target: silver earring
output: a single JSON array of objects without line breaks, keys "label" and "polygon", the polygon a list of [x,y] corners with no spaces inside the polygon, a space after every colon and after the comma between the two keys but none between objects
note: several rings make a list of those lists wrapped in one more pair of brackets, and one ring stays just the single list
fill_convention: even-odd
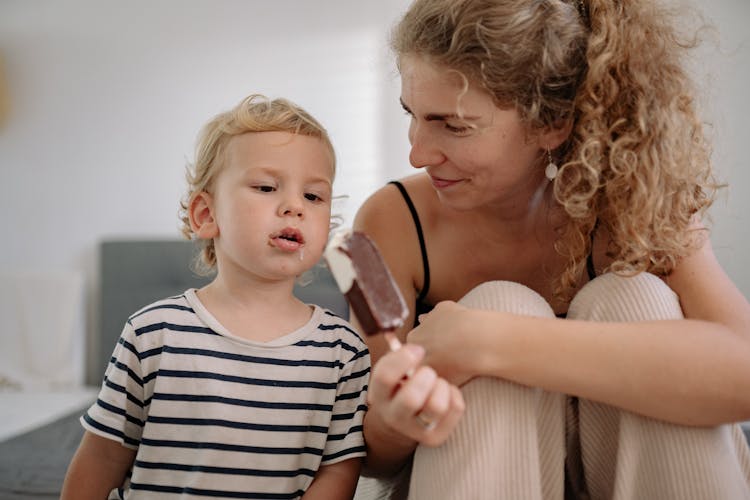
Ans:
[{"label": "silver earring", "polygon": [[545,177],[551,181],[555,179],[558,173],[558,166],[554,162],[551,153],[549,149],[547,149],[548,163],[545,169]]}]

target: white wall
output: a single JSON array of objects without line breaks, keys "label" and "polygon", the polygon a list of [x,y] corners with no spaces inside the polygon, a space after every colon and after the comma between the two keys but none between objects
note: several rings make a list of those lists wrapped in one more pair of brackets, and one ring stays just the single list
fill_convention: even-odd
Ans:
[{"label": "white wall", "polygon": [[[385,41],[389,26],[405,8],[409,0],[268,0],[172,0],[119,2],[112,0],[0,0],[0,55],[4,60],[12,111],[0,135],[0,211],[4,218],[0,270],[74,270],[85,277],[91,324],[96,282],[96,245],[104,237],[177,237],[177,208],[183,189],[184,162],[191,158],[197,130],[210,116],[231,106],[251,91],[287,97],[307,108],[328,127],[338,152],[339,170],[335,191],[351,197],[340,209],[348,221],[365,196],[387,180],[408,173],[406,121],[398,105],[398,81]],[[746,296],[750,296],[750,180],[747,166],[750,106],[745,90],[750,82],[750,39],[744,27],[750,19],[750,3],[745,0],[718,0],[705,9],[719,29],[720,44],[704,46],[696,68],[704,84],[707,118],[715,124],[716,160],[720,175],[733,186],[713,209],[717,255]]]},{"label": "white wall", "polygon": [[713,226],[712,241],[715,252],[725,269],[747,298],[750,298],[750,160],[750,127],[748,123],[750,119],[750,32],[746,29],[750,18],[750,3],[746,0],[719,0],[704,3],[702,9],[706,18],[717,29],[716,33],[706,33],[714,41],[703,45],[698,52],[699,58],[695,61],[696,75],[710,132],[714,140],[714,162],[720,179],[729,186],[722,191],[711,211]]},{"label": "white wall", "polygon": [[0,4],[0,49],[5,57],[13,111],[0,138],[0,162],[7,173],[1,207],[24,218],[14,220],[14,238],[3,247],[14,266],[80,266],[87,261],[92,244],[104,235],[176,235],[176,209],[184,187],[184,162],[191,158],[197,129],[211,116],[230,107],[250,92],[289,97],[308,109],[329,128],[339,155],[340,174],[336,192],[353,196],[349,205],[355,205],[387,175],[382,145],[391,129],[381,126],[381,110],[397,98],[383,39],[391,20],[399,11],[398,2],[305,1],[189,1],[176,0],[123,2],[90,0],[25,2],[12,0]]}]

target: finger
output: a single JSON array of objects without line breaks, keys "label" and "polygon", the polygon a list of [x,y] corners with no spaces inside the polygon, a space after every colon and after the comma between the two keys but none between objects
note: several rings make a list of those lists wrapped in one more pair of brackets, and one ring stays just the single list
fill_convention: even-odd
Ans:
[{"label": "finger", "polygon": [[390,416],[394,422],[400,422],[403,427],[403,422],[411,422],[412,426],[416,425],[413,421],[414,417],[425,405],[431,394],[438,379],[436,372],[432,368],[425,366],[420,366],[409,379],[403,382],[401,387],[393,398],[393,404],[391,408]]},{"label": "finger", "polygon": [[382,404],[390,400],[407,374],[414,370],[424,356],[424,348],[414,345],[405,345],[404,347],[396,351],[384,355],[373,368],[370,381],[368,395],[368,401],[372,403]]},{"label": "finger", "polygon": [[450,409],[451,399],[451,392],[450,385],[444,378],[437,379],[433,389],[424,405],[415,417],[418,423],[427,431],[429,431],[436,427],[440,420],[444,418]]},{"label": "finger", "polygon": [[465,404],[460,389],[454,385],[449,384],[449,395],[450,401],[448,410],[430,431],[423,431],[422,436],[417,440],[428,446],[438,446],[444,443],[450,437],[463,415],[465,410]]},{"label": "finger", "polygon": [[437,425],[437,420],[426,412],[421,411],[415,415],[415,419],[420,426],[421,426],[426,433],[434,429]]}]

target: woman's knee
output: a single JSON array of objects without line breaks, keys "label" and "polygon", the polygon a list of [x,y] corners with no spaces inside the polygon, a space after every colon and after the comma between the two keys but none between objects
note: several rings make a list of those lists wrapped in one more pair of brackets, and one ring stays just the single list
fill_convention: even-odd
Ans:
[{"label": "woman's knee", "polygon": [[613,273],[606,273],[587,283],[578,293],[571,302],[568,313],[568,318],[595,321],[612,321],[619,322],[676,319],[684,318],[679,302],[679,298],[661,278],[649,273],[643,273],[630,277],[620,276]]},{"label": "woman's knee", "polygon": [[521,284],[509,281],[492,281],[481,283],[460,299],[459,303],[467,307],[477,309],[499,311],[530,316],[543,317],[555,317],[554,312],[546,300],[539,294],[533,290]]}]

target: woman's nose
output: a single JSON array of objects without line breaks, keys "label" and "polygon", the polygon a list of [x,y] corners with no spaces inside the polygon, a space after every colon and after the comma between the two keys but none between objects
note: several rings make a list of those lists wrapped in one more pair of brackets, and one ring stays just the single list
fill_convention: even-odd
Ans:
[{"label": "woman's nose", "polygon": [[411,149],[409,155],[409,161],[414,168],[420,168],[437,165],[444,161],[445,157],[438,145],[426,129],[413,122],[408,132],[411,145]]}]

